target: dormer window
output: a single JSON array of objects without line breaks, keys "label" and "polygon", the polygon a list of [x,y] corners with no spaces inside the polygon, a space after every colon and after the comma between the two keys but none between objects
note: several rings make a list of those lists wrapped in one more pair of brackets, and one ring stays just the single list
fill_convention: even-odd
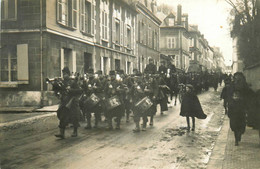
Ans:
[{"label": "dormer window", "polygon": [[169,26],[174,26],[174,22],[175,22],[174,18],[169,18]]}]

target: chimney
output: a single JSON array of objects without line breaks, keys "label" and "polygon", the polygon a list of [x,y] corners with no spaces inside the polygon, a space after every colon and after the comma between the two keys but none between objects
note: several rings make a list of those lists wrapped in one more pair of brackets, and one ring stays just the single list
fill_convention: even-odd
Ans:
[{"label": "chimney", "polygon": [[177,10],[177,25],[181,25],[181,24],[182,20],[181,22],[182,16],[182,6],[180,5],[178,5]]},{"label": "chimney", "polygon": [[183,14],[183,16],[185,19],[184,18],[185,22],[184,20],[184,26],[187,31],[189,26],[188,19],[188,14]]}]

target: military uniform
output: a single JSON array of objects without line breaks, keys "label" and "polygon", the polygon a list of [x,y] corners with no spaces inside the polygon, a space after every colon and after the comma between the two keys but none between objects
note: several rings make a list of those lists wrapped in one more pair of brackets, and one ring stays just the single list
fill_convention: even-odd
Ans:
[{"label": "military uniform", "polygon": [[[57,111],[57,115],[60,122],[59,121],[60,134],[56,134],[55,136],[63,139],[64,137],[65,130],[66,126],[70,123],[73,124],[74,130],[72,136],[72,137],[76,137],[77,135],[77,129],[80,125],[79,123],[81,112],[80,113],[79,102],[79,96],[81,95],[82,91],[77,83],[74,79],[70,79],[67,75],[62,81],[63,86],[62,84],[61,97],[61,102]],[[64,75],[65,74],[70,75],[70,71],[66,66],[63,70]]]}]

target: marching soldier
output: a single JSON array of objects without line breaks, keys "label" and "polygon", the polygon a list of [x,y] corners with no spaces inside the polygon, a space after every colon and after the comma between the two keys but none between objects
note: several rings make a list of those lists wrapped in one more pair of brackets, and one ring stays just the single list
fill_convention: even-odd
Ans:
[{"label": "marching soldier", "polygon": [[106,105],[106,110],[105,114],[108,124],[108,129],[113,129],[112,120],[113,117],[116,117],[116,129],[120,129],[120,126],[121,118],[124,112],[124,107],[122,101],[122,99],[120,99],[121,93],[123,91],[122,87],[122,83],[118,80],[117,81],[115,75],[116,77],[115,71],[110,71],[110,79],[107,83],[105,88],[106,96],[106,101],[105,99]]},{"label": "marching soldier", "polygon": [[140,132],[140,119],[142,116],[143,120],[143,126],[142,130],[145,131],[147,120],[147,115],[146,117],[145,112],[141,112],[141,110],[137,108],[137,106],[136,104],[142,100],[145,96],[142,83],[140,79],[142,77],[136,76],[135,78],[135,82],[133,86],[131,91],[132,97],[133,109],[134,117],[134,121],[136,126],[134,130],[133,128],[133,132]]},{"label": "marching soldier", "polygon": [[[144,92],[147,97],[151,100],[153,104],[146,112],[147,116],[150,116],[150,121],[149,125],[152,126],[153,126],[153,118],[156,113],[157,109],[156,97],[158,94],[159,90],[159,86],[156,80],[156,79],[151,76],[147,76],[147,80],[144,87]],[[146,127],[146,123],[142,123],[144,124],[142,125]]]},{"label": "marching soldier", "polygon": [[70,71],[68,67],[66,67],[62,70],[63,76],[62,85],[60,93],[61,93],[61,102],[57,111],[57,116],[60,121],[59,123],[60,133],[55,135],[57,137],[63,139],[65,138],[65,130],[66,126],[70,123],[72,123],[74,128],[73,132],[72,137],[77,137],[77,130],[80,125],[79,123],[80,117],[79,101],[79,97],[82,92],[82,91],[79,86],[75,81],[75,80],[70,78]]},{"label": "marching soldier", "polygon": [[85,99],[83,107],[83,111],[87,119],[87,127],[86,125],[85,129],[91,129],[92,127],[91,122],[91,118],[92,114],[90,113],[94,113],[95,119],[95,123],[94,128],[97,128],[98,126],[98,122],[99,122],[102,110],[102,108],[100,102],[101,101],[100,97],[100,93],[102,93],[101,84],[98,78],[97,74],[95,74],[95,77],[92,73],[91,75],[90,73],[88,81],[85,83],[84,90]]},{"label": "marching soldier", "polygon": [[154,60],[150,58],[149,61],[149,63],[146,67],[144,71],[145,74],[156,74],[157,73],[157,69],[155,63],[154,65]]}]

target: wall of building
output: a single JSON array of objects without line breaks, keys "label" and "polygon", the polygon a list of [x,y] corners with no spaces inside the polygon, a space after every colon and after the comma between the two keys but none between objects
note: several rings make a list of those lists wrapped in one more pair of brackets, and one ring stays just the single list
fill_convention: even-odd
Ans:
[{"label": "wall of building", "polygon": [[248,69],[243,72],[246,78],[247,83],[251,85],[250,88],[251,88],[255,91],[260,90],[260,65],[258,65],[253,67],[249,69]]}]

